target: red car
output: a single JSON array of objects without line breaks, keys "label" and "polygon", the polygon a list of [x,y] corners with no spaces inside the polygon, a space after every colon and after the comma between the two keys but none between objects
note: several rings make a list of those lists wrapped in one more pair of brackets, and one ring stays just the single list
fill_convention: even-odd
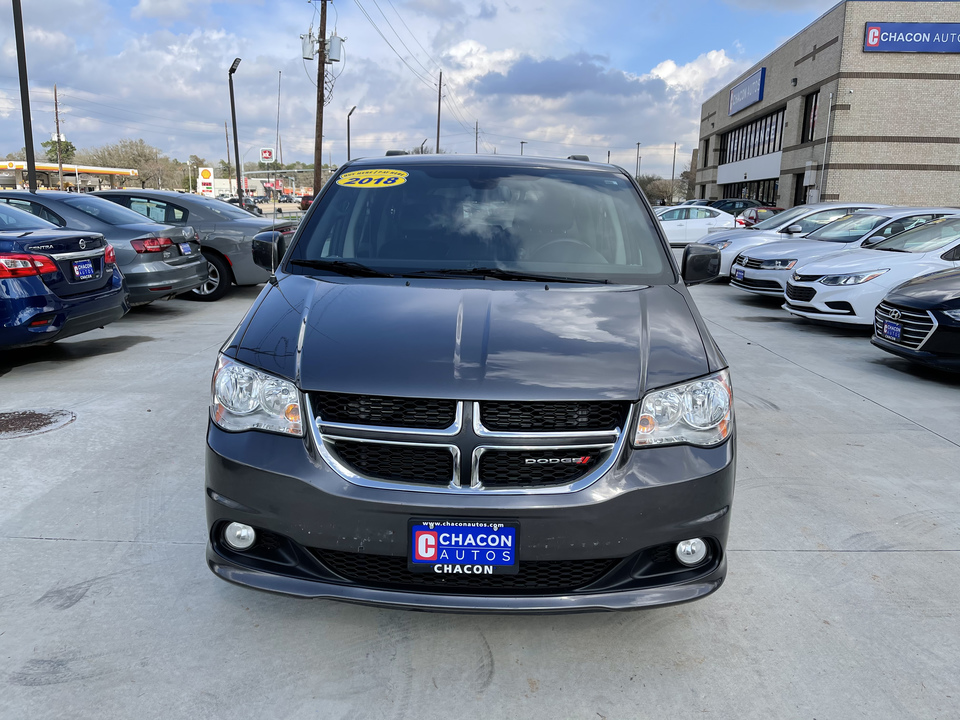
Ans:
[{"label": "red car", "polygon": [[300,208],[302,211],[306,211],[312,203],[314,196],[312,195],[302,195],[300,202]]},{"label": "red car", "polygon": [[775,215],[784,211],[784,208],[776,207],[752,207],[744,210],[736,219],[737,227],[750,227]]}]

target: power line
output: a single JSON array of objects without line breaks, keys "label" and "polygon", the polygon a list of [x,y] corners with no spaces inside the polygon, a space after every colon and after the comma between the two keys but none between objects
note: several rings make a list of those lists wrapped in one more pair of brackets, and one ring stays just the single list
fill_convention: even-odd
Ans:
[{"label": "power line", "polygon": [[423,70],[428,77],[431,76],[432,71],[428,69],[410,49],[406,44],[384,13],[377,0],[372,0],[372,1],[386,22],[388,26],[393,32],[404,48]]},{"label": "power line", "polygon": [[401,61],[419,80],[432,89],[436,87],[436,82],[432,83],[426,79],[412,66],[405,59],[392,45],[361,4],[359,0],[353,0],[371,25],[381,37],[388,46]]}]

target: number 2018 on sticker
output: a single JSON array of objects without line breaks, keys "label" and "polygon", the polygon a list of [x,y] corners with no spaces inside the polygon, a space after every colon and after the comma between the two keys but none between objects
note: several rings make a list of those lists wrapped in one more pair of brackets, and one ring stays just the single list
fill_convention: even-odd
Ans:
[{"label": "number 2018 on sticker", "polygon": [[399,182],[401,178],[393,176],[388,177],[374,177],[352,178],[348,179],[343,182],[344,185],[364,185],[368,184],[379,185],[390,185]]}]

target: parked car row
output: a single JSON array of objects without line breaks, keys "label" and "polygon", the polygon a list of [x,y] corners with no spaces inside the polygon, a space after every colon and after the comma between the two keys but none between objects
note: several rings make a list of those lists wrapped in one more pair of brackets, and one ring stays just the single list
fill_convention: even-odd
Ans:
[{"label": "parked car row", "polygon": [[816,321],[874,327],[874,344],[889,352],[936,367],[960,370],[960,209],[947,207],[892,207],[863,204],[821,204],[796,207],[750,229],[701,238],[703,243],[721,250],[721,276],[728,276],[732,287],[755,294],[784,298],[783,308],[793,315]]},{"label": "parked car row", "polygon": [[[253,262],[252,241],[257,233],[269,230],[291,237],[296,227],[296,221],[267,221],[220,200],[168,191],[129,189],[80,194],[54,191],[0,191],[0,282],[0,293],[0,347],[47,343],[115,321],[131,307],[178,295],[204,301],[215,301],[227,293],[231,285],[255,285],[266,281],[270,274]],[[84,319],[92,306],[83,303],[109,286],[115,286],[111,309],[104,310],[105,299],[99,298],[96,324]]]}]

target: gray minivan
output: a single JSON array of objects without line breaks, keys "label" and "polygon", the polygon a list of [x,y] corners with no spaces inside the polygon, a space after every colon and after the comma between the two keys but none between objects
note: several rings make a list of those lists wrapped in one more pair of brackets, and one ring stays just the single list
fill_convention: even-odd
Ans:
[{"label": "gray minivan", "polygon": [[685,286],[717,277],[719,251],[690,244],[678,268],[650,207],[628,172],[610,165],[520,157],[450,155],[367,159],[345,164],[314,202],[290,243],[280,233],[264,233],[254,240],[254,258],[272,277],[219,354],[213,378],[206,456],[207,561],[215,575],[241,585],[303,597],[319,597],[421,609],[546,612],[636,608],[695,600],[714,592],[723,583],[735,473],[735,431],[730,373]]}]

